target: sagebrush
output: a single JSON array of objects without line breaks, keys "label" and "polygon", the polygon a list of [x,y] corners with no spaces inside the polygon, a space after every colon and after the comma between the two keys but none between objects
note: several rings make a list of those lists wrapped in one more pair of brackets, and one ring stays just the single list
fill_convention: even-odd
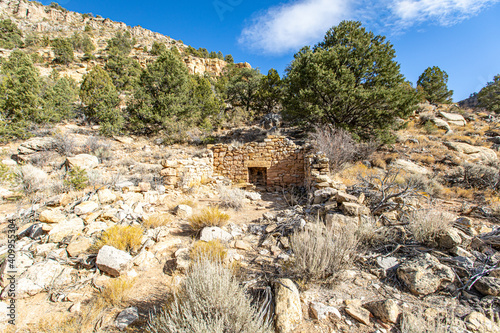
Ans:
[{"label": "sagebrush", "polygon": [[435,244],[437,238],[451,226],[452,221],[450,215],[437,210],[420,210],[413,212],[410,216],[408,227],[417,242],[430,245]]},{"label": "sagebrush", "polygon": [[196,333],[205,332],[222,333],[226,332],[237,333],[269,333],[273,332],[268,321],[264,319],[255,307],[251,305],[251,300],[229,269],[224,267],[221,263],[213,262],[206,260],[200,260],[194,262],[182,284],[181,288],[174,296],[173,302],[165,306],[158,314],[150,316],[147,331],[151,333]]}]

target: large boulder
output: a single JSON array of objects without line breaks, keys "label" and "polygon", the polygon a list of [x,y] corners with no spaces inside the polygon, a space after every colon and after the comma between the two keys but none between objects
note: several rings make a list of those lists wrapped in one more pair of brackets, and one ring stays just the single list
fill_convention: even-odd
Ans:
[{"label": "large boulder", "polygon": [[21,144],[18,148],[18,154],[23,155],[32,154],[40,151],[44,151],[53,150],[57,147],[56,140],[52,137],[35,137],[29,139]]},{"label": "large boulder", "polygon": [[455,280],[455,275],[452,269],[442,264],[434,257],[427,253],[426,254],[420,255],[401,264],[397,270],[397,275],[400,281],[401,279],[411,292],[416,295],[427,295],[433,293],[449,284]]},{"label": "large boulder", "polygon": [[298,290],[294,283],[289,279],[279,279],[274,282],[275,304],[275,325],[277,333],[285,333],[292,332],[293,329],[302,322],[302,309]]},{"label": "large boulder", "polygon": [[98,209],[99,206],[98,203],[97,203],[93,201],[85,201],[76,206],[75,206],[74,210],[75,214],[79,215],[83,215],[91,213]]},{"label": "large boulder", "polygon": [[442,111],[440,111],[439,114],[442,117],[449,123],[456,126],[464,126],[467,124],[466,121],[463,116],[459,114],[455,114]]},{"label": "large boulder", "polygon": [[43,211],[39,214],[39,218],[40,222],[49,223],[61,223],[65,221],[66,219],[66,215],[61,212],[62,211],[56,209],[52,210],[53,209],[48,209]]},{"label": "large boulder", "polygon": [[74,219],[67,220],[61,223],[54,224],[52,228],[48,233],[49,237],[49,241],[55,243],[61,242],[64,238],[70,235],[75,235],[83,231],[84,227],[85,227],[84,222],[81,218],[72,218]]},{"label": "large boulder", "polygon": [[74,167],[78,167],[85,170],[90,170],[98,166],[99,165],[99,161],[97,157],[93,155],[85,154],[80,154],[73,157],[67,157],[66,162],[66,166],[70,169]]},{"label": "large boulder", "polygon": [[116,278],[131,267],[132,260],[132,256],[126,252],[117,249],[111,246],[105,245],[99,251],[96,260],[96,264],[99,269],[104,272]]},{"label": "large boulder", "polygon": [[400,169],[408,173],[413,174],[418,174],[427,175],[431,173],[429,170],[412,162],[405,160],[401,159],[397,159],[391,163],[389,167],[396,169]]},{"label": "large boulder", "polygon": [[217,239],[224,242],[228,242],[232,240],[233,236],[228,232],[218,227],[206,227],[204,228],[203,228],[200,234],[200,240],[202,241],[209,242]]},{"label": "large boulder", "polygon": [[493,161],[497,161],[498,158],[494,150],[484,147],[470,145],[466,143],[458,142],[444,142],[443,144],[449,149],[464,154],[464,157],[472,159],[478,159],[484,162]]},{"label": "large boulder", "polygon": [[70,284],[72,281],[72,275],[73,269],[62,265],[56,261],[52,260],[47,260],[35,264],[28,268],[17,280],[16,297],[22,297],[26,295],[34,295],[44,290],[51,288],[58,288]]},{"label": "large boulder", "polygon": [[431,120],[434,125],[439,128],[447,131],[447,133],[451,133],[452,131],[450,125],[445,120],[438,118],[432,118]]},{"label": "large boulder", "polygon": [[374,316],[387,323],[397,323],[399,315],[401,314],[401,310],[395,301],[391,299],[387,299],[389,300],[376,301],[364,304],[364,307],[368,309]]}]

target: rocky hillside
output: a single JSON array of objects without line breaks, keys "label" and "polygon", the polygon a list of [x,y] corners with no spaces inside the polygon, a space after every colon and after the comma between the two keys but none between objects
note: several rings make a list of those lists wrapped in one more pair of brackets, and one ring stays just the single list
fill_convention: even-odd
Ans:
[{"label": "rocky hillside", "polygon": [[[82,33],[88,26],[92,31],[92,41],[97,48],[93,53],[97,60],[87,62],[82,60],[84,54],[75,54],[80,61],[75,62],[67,68],[59,68],[61,74],[71,76],[79,82],[89,69],[98,64],[103,65],[105,60],[107,41],[119,31],[128,31],[136,41],[130,56],[138,61],[143,67],[157,58],[144,51],[151,48],[154,42],[163,43],[170,47],[176,47],[181,51],[187,48],[181,41],[177,41],[167,36],[143,28],[139,26],[131,27],[121,22],[116,22],[99,16],[95,17],[90,14],[82,14],[70,11],[58,6],[45,6],[35,1],[19,0],[0,0],[0,19],[11,19],[23,33],[25,36],[46,37],[51,39],[63,37],[71,37],[75,32]],[[191,73],[208,73],[216,76],[221,74],[226,65],[225,60],[195,57],[187,55],[184,60]],[[38,66],[42,74],[48,76],[55,66],[50,64],[55,57],[51,47],[35,48],[31,51],[38,53],[45,60],[45,64]],[[0,49],[0,57],[8,57],[13,50]],[[241,63],[238,67],[250,67],[249,63]]]},{"label": "rocky hillside", "polygon": [[[219,296],[241,286],[261,304],[274,329],[258,326],[264,332],[500,332],[498,313],[500,309],[499,175],[498,160],[499,133],[497,115],[460,109],[455,106],[424,104],[397,135],[395,143],[364,154],[359,162],[348,162],[334,173],[324,176],[311,188],[255,190],[253,184],[237,183],[208,171],[211,152],[194,146],[164,146],[161,140],[141,137],[100,138],[91,127],[62,124],[43,136],[2,146],[0,225],[0,256],[8,256],[7,236],[10,225],[16,225],[17,295],[17,332],[113,332],[126,329],[131,332],[144,332],[150,312],[172,302],[174,294],[196,307],[200,296],[186,296],[188,283],[208,277],[207,284],[233,272],[240,283],[216,292]],[[255,314],[245,295],[236,293],[225,298],[210,294],[206,301],[228,302],[224,311],[234,311],[234,321],[250,319],[236,309]],[[258,126],[219,133],[238,147],[237,138],[266,136],[270,132]],[[2,266],[0,314],[7,331],[8,260]],[[218,258],[226,266],[215,268],[205,263],[199,268],[199,255]],[[290,129],[280,127],[280,132],[292,138]],[[149,323],[161,330],[161,322],[153,320]],[[175,174],[178,183],[164,182]]]}]

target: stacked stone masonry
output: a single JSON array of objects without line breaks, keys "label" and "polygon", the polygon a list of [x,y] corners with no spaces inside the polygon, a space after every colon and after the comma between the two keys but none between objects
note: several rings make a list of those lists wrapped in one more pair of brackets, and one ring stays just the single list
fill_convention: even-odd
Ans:
[{"label": "stacked stone masonry", "polygon": [[[328,166],[324,167],[324,158],[318,165],[305,165],[312,161],[316,161],[309,152],[310,149],[305,147],[296,145],[295,143],[283,136],[269,136],[262,142],[253,142],[247,143],[241,146],[236,146],[224,144],[218,144],[208,147],[213,151],[214,159],[214,172],[226,177],[236,182],[248,182],[255,183],[255,180],[262,176],[264,177],[264,184],[257,184],[269,187],[297,185],[299,186],[310,185],[305,182],[312,181],[316,178],[310,175],[311,172],[323,174],[324,172],[328,172]],[[257,172],[257,176],[252,174]]]},{"label": "stacked stone masonry", "polygon": [[209,150],[205,157],[197,158],[166,160],[162,161],[163,168],[160,172],[160,174],[163,178],[165,185],[172,188],[175,187],[187,187],[202,183],[206,179],[208,179],[213,176],[213,165],[214,161],[212,152]]}]

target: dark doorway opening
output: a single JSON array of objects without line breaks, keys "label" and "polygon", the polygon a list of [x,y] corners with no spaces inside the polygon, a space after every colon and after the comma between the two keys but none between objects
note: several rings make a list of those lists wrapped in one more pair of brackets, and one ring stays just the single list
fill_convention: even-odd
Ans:
[{"label": "dark doorway opening", "polygon": [[263,167],[249,167],[248,170],[249,178],[249,182],[257,186],[266,186],[267,184],[267,168]]}]

